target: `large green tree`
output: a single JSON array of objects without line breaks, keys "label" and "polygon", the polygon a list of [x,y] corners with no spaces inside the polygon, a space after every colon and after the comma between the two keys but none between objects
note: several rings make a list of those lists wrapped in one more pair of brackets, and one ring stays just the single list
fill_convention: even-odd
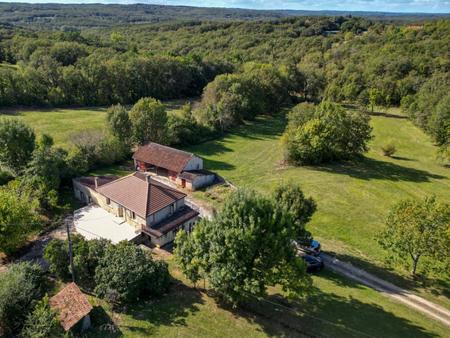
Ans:
[{"label": "large green tree", "polygon": [[0,119],[0,165],[4,166],[14,173],[18,174],[27,164],[31,160],[31,155],[35,147],[35,135],[32,129],[22,122],[15,119],[4,119]]},{"label": "large green tree", "polygon": [[405,267],[410,267],[412,275],[416,275],[419,263],[422,257],[427,257],[431,259],[428,264],[435,265],[439,265],[448,263],[450,259],[450,205],[445,203],[440,202],[434,197],[428,197],[422,200],[405,200],[400,202],[393,207],[388,216],[386,222],[386,226],[379,235],[379,242],[382,247],[389,251],[391,256],[401,261]]},{"label": "large green tree", "polygon": [[131,303],[143,298],[151,296],[160,296],[168,289],[170,278],[166,262],[153,260],[150,253],[131,243],[124,241],[116,245],[108,246],[95,271],[95,278],[96,286],[95,291],[100,297],[104,298],[114,304],[124,304]]},{"label": "large green tree", "polygon": [[177,235],[175,254],[183,272],[192,282],[196,283],[202,278],[206,279],[208,283],[217,293],[224,300],[234,304],[257,297],[265,296],[268,286],[280,285],[287,296],[292,297],[302,294],[310,284],[310,280],[307,276],[304,261],[297,255],[293,242],[302,231],[303,224],[299,217],[293,217],[293,213],[285,207],[291,203],[287,202],[280,204],[275,200],[261,196],[254,191],[237,191],[231,195],[217,215],[211,220],[204,219],[199,222],[189,236],[183,230]]},{"label": "large green tree", "polygon": [[30,192],[18,188],[18,181],[13,181],[4,187],[0,187],[0,251],[7,254],[11,254],[23,245],[32,232],[36,230],[39,223],[39,219],[36,210],[38,207],[38,202],[32,198]]},{"label": "large green tree", "polygon": [[107,111],[107,121],[110,129],[114,136],[116,136],[120,141],[125,142],[129,144],[131,140],[132,125],[129,117],[128,112],[124,106],[119,104],[110,107]]},{"label": "large green tree", "polygon": [[134,141],[138,144],[144,144],[148,142],[154,142],[164,144],[168,142],[168,119],[165,105],[153,98],[142,98],[133,106],[129,114],[129,117],[132,125]]},{"label": "large green tree", "polygon": [[286,150],[287,161],[297,164],[317,164],[340,160],[346,160],[361,154],[368,150],[368,142],[371,138],[371,128],[369,124],[369,117],[366,113],[345,110],[342,106],[324,101],[312,112],[309,106],[301,106],[305,109],[296,109],[289,116],[290,120],[287,128],[283,136],[283,140]]},{"label": "large green tree", "polygon": [[29,312],[33,309],[34,301],[38,300],[42,295],[43,272],[39,265],[26,262],[11,265],[8,270],[0,273],[0,326],[5,334],[17,334],[20,330]]}]

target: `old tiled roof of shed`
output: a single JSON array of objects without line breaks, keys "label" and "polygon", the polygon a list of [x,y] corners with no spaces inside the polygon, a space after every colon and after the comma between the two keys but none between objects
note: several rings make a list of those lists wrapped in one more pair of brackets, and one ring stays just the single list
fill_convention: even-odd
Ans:
[{"label": "old tiled roof of shed", "polygon": [[92,307],[87,298],[81,291],[75,283],[70,283],[57,294],[51,298],[50,297],[49,303],[52,309],[57,310],[61,324],[66,331],[70,330],[75,325],[84,317],[89,314],[92,309]]},{"label": "old tiled roof of shed", "polygon": [[161,209],[170,205],[186,196],[184,193],[153,180],[148,181],[146,175],[142,173],[136,172],[132,174],[121,178],[97,188],[98,192],[111,200],[134,212],[138,215],[143,218]]},{"label": "old tiled roof of shed", "polygon": [[189,161],[196,155],[183,151],[166,146],[155,143],[150,143],[146,145],[140,146],[134,154],[133,159],[140,161],[162,168],[178,173],[182,172]]}]

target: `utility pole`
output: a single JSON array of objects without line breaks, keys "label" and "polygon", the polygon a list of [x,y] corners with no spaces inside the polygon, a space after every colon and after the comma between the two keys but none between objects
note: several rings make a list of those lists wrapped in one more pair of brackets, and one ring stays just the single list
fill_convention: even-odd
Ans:
[{"label": "utility pole", "polygon": [[72,277],[72,281],[75,282],[75,275],[73,262],[72,245],[70,234],[69,221],[70,220],[65,219],[68,242],[69,256],[71,271]]}]

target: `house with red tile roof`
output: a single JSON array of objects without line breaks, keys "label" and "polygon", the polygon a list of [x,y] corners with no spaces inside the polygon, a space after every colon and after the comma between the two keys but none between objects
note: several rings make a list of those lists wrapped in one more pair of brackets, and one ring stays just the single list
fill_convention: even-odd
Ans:
[{"label": "house with red tile roof", "polygon": [[88,204],[92,203],[102,208],[133,227],[140,234],[141,240],[147,240],[157,246],[163,246],[173,241],[177,232],[182,229],[187,232],[191,231],[193,226],[198,219],[199,213],[185,204],[185,193],[154,180],[151,175],[141,172],[137,172],[120,178],[112,177],[82,177],[73,180],[75,197]]},{"label": "house with red tile roof", "polygon": [[183,151],[156,143],[150,143],[145,145],[139,146],[133,156],[134,163],[136,170],[143,172],[148,172],[159,176],[163,176],[168,178],[180,187],[192,191],[213,184],[216,179],[216,175],[212,172],[208,171],[203,168],[203,160],[199,157],[191,153]]}]

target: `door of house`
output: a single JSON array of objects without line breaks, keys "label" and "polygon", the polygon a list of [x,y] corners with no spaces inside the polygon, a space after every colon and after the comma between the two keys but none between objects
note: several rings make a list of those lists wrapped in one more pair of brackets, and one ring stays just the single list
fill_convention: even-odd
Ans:
[{"label": "door of house", "polygon": [[118,215],[119,217],[123,217],[124,212],[123,207],[119,206],[118,209]]},{"label": "door of house", "polygon": [[181,181],[182,188],[185,188],[186,186],[186,181],[187,180],[183,179]]}]

